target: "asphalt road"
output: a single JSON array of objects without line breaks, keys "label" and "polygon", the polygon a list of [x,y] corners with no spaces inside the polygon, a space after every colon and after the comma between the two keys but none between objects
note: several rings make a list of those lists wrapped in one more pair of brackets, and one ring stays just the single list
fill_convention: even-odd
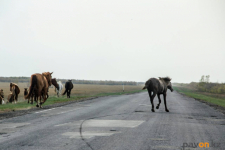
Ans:
[{"label": "asphalt road", "polygon": [[[52,149],[73,150],[75,149],[80,150],[174,150],[187,149],[202,150],[206,148],[195,147],[195,144],[202,142],[209,142],[210,149],[225,150],[225,116],[213,108],[205,104],[190,98],[181,95],[175,91],[172,93],[168,91],[167,105],[170,112],[165,112],[163,101],[160,107],[155,113],[151,112],[151,106],[147,92],[129,95],[103,97],[50,109],[42,109],[22,116],[6,119],[0,121],[0,149],[33,150],[40,149],[44,149],[48,150]],[[159,99],[155,98],[154,102],[156,107]]]}]

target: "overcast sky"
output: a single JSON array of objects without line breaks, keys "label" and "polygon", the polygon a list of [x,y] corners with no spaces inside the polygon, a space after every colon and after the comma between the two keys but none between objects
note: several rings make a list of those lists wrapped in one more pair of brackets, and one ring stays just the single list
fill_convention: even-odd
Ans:
[{"label": "overcast sky", "polygon": [[225,0],[175,0],[85,0],[0,0],[0,53],[1,71],[0,76],[29,76],[34,73],[39,73],[47,71],[53,71],[53,77],[60,78],[65,78],[95,80],[115,80],[138,81],[145,81],[151,77],[170,76],[173,82],[180,82],[187,83],[193,81],[198,81],[202,75],[210,75],[211,82],[225,82]]}]

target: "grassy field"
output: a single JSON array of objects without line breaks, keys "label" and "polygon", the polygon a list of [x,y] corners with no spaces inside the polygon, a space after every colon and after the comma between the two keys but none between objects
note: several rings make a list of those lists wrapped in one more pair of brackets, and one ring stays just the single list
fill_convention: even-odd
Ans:
[{"label": "grassy field", "polygon": [[[49,97],[48,99],[43,106],[50,105],[56,103],[67,102],[65,101],[79,100],[84,98],[95,97],[105,96],[112,95],[119,95],[123,94],[141,92],[144,85],[140,85],[136,86],[130,85],[124,86],[125,90],[125,92],[123,92],[123,87],[120,85],[107,85],[79,84],[74,84],[74,87],[71,92],[71,98],[69,99],[64,96],[57,97],[55,92],[55,88],[53,88],[53,87],[49,89]],[[24,100],[24,88],[28,88],[30,84],[26,83],[17,83],[20,88],[20,92],[18,100],[19,101],[17,104],[13,104],[9,103],[2,105],[0,105],[0,113],[3,112],[12,110],[29,109],[36,106],[34,105],[27,104],[27,101]],[[10,92],[9,87],[9,83],[1,82],[0,83],[0,89],[4,89],[5,100],[6,102],[7,97]]]},{"label": "grassy field", "polygon": [[180,87],[173,87],[174,89],[175,90],[179,92],[180,93],[182,93],[190,97],[198,99],[203,100],[207,102],[221,106],[225,108],[225,98],[223,96],[219,96],[214,94],[208,93],[201,93],[194,90],[188,89],[190,88]]}]

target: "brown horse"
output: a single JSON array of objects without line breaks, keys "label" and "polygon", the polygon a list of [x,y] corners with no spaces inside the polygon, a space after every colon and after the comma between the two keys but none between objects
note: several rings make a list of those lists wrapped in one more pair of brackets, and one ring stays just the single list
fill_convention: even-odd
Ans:
[{"label": "brown horse", "polygon": [[2,98],[1,94],[0,97],[0,105],[3,104],[4,104],[4,98]]},{"label": "brown horse", "polygon": [[20,92],[20,90],[17,84],[13,83],[10,83],[10,90],[12,93],[13,99],[15,103],[18,101],[18,96]]},{"label": "brown horse", "polygon": [[4,104],[4,93],[2,88],[0,91],[0,104]]},{"label": "brown horse", "polygon": [[[39,96],[40,102],[40,108],[42,108],[42,106],[41,105],[46,101],[48,97],[48,92],[47,94],[49,87],[50,85],[51,87],[51,77],[52,79],[51,75],[53,72],[52,73],[48,72],[45,72],[41,74],[36,73],[36,74],[31,75],[30,83],[31,83],[29,90],[30,88],[30,90],[28,94],[25,98],[28,99],[30,98],[33,92],[34,92],[35,97],[35,101]],[[41,102],[41,97],[43,97],[44,102]],[[37,101],[37,105],[35,106],[39,107],[38,103],[38,99]]]},{"label": "brown horse", "polygon": [[[29,104],[31,100],[31,104],[33,104],[33,99],[37,100],[35,98],[35,93],[36,89],[35,88],[31,94],[30,99],[29,97],[28,102]],[[28,95],[28,91],[27,88],[24,88],[24,98],[26,101],[26,96]]]},{"label": "brown horse", "polygon": [[7,99],[7,103],[12,103],[14,100],[14,94],[13,96],[12,92],[8,95]]}]

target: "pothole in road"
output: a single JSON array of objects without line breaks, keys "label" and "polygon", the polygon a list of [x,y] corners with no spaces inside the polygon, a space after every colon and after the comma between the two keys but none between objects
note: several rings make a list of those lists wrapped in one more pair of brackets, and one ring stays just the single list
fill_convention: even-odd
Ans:
[{"label": "pothole in road", "polygon": [[213,117],[218,117],[216,116],[210,116]]},{"label": "pothole in road", "polygon": [[135,111],[133,112],[144,112],[146,111],[137,110]]},{"label": "pothole in road", "polygon": [[151,140],[156,141],[170,141],[168,139],[162,138],[151,138]]},{"label": "pothole in road", "polygon": [[195,119],[198,120],[205,120],[207,119],[203,119],[199,118],[201,119]]}]

